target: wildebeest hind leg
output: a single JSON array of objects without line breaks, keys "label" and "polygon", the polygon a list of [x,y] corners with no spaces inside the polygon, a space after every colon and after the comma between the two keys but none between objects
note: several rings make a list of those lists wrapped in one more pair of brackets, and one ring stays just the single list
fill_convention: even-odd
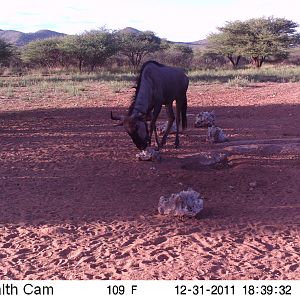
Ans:
[{"label": "wildebeest hind leg", "polygon": [[180,109],[176,106],[176,131],[175,144],[175,148],[178,148],[179,146],[179,134],[180,118],[180,113],[181,113]]},{"label": "wildebeest hind leg", "polygon": [[162,138],[161,145],[162,146],[166,144],[166,140],[172,126],[175,119],[174,112],[173,113],[172,103],[166,106],[166,110],[168,117],[168,122],[167,127],[164,134]]},{"label": "wildebeest hind leg", "polygon": [[158,150],[160,146],[158,137],[156,125],[155,124],[154,130],[155,140],[158,148]]}]

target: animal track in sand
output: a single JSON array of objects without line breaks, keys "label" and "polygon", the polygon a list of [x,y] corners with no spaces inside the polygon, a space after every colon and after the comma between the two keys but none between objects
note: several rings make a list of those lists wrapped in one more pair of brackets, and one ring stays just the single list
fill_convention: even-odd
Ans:
[{"label": "animal track in sand", "polygon": [[[51,96],[51,103],[46,104],[39,100],[24,104],[20,100],[19,94],[24,93],[24,86],[16,92],[17,98],[12,101],[3,101],[0,126],[1,150],[0,188],[2,197],[0,201],[0,279],[242,279],[300,279],[299,198],[299,157],[283,155],[270,156],[266,147],[264,155],[240,155],[232,156],[233,167],[201,171],[182,169],[179,156],[219,149],[217,145],[208,145],[200,141],[206,133],[200,129],[188,127],[188,136],[182,136],[182,146],[179,152],[174,150],[170,143],[166,145],[163,162],[150,171],[149,165],[136,165],[131,141],[117,128],[113,128],[107,117],[112,107],[119,106],[121,111],[129,106],[134,89],[125,94],[108,93],[104,85],[95,82],[88,84],[95,95],[88,94],[94,99],[77,99],[82,107],[74,108],[74,101],[67,103]],[[191,85],[189,91],[189,113],[196,115],[198,109],[215,107],[222,128],[227,128],[233,143],[250,139],[262,140],[268,138],[299,139],[297,126],[300,112],[299,97],[299,83],[265,83],[256,88],[230,89],[218,84],[208,85]],[[158,216],[156,212],[159,197],[188,187],[196,188],[205,198],[205,208],[199,219],[185,220],[176,220]],[[99,92],[104,95],[99,102],[97,96]],[[256,181],[258,185],[251,187],[248,183]],[[40,110],[50,105],[51,109]],[[4,110],[15,111],[8,114]],[[272,94],[276,97],[265,97]]]},{"label": "animal track in sand", "polygon": [[132,235],[134,236],[129,237],[131,236],[127,237],[128,239],[128,240],[124,242],[121,246],[122,247],[124,247],[134,244],[134,242],[138,239],[139,235]]},{"label": "animal track in sand", "polygon": [[162,237],[158,237],[153,240],[149,240],[145,241],[142,245],[146,246],[153,245],[157,246],[158,245],[167,241],[167,238],[163,236]]}]

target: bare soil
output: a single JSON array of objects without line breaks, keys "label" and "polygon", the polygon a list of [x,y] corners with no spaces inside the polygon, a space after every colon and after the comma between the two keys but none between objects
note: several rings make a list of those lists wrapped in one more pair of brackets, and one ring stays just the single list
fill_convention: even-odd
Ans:
[{"label": "bare soil", "polygon": [[[173,149],[174,136],[170,136],[160,162],[141,162],[134,157],[138,152],[122,127],[114,127],[110,117],[110,110],[125,114],[134,89],[125,89],[116,94],[103,84],[92,82],[87,85],[83,95],[63,98],[49,92],[41,97],[24,98],[24,93],[31,93],[25,88],[16,89],[13,97],[8,98],[3,93],[0,97],[0,279],[232,279],[300,279],[300,157],[299,153],[265,153],[237,154],[230,156],[228,165],[202,168],[195,153],[217,150],[234,142],[258,140],[283,140],[287,143],[300,143],[300,83],[266,83],[244,88],[230,88],[225,85],[191,85],[188,94],[189,104],[188,113],[189,127],[180,137],[181,149]],[[204,209],[198,218],[176,218],[158,215],[157,208],[159,198],[191,187],[204,198]],[[192,127],[197,112],[214,109],[218,124],[229,137],[229,142],[221,145],[206,143],[206,129]],[[166,118],[163,110],[161,120]]]}]

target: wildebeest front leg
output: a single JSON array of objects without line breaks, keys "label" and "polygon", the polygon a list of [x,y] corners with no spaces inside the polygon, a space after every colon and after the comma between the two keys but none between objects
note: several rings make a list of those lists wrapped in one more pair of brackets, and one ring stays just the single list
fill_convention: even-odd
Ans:
[{"label": "wildebeest front leg", "polygon": [[152,123],[151,121],[150,126],[150,138],[149,147],[151,144],[151,140],[153,132],[154,130],[155,141],[159,150],[160,146],[160,145],[157,132],[156,123],[154,122]]},{"label": "wildebeest front leg", "polygon": [[166,130],[162,138],[161,145],[162,146],[166,144],[166,140],[175,119],[174,112],[173,113],[172,103],[168,105],[166,105],[166,110],[168,117],[168,121]]},{"label": "wildebeest front leg", "polygon": [[151,117],[150,126],[150,143],[148,144],[151,144],[151,141],[153,132],[154,130],[155,140],[158,148],[160,148],[156,126],[156,121],[160,112],[161,108],[157,108],[159,109],[154,109],[153,113]]},{"label": "wildebeest front leg", "polygon": [[154,130],[155,137],[156,143],[157,141],[157,137],[156,124],[154,119],[153,117],[150,123],[150,138],[149,145],[151,145],[152,135]]}]

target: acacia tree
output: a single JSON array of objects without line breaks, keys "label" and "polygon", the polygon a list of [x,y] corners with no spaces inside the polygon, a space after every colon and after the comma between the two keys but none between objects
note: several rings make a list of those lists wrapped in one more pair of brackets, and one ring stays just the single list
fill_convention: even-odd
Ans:
[{"label": "acacia tree", "polygon": [[193,50],[191,47],[183,44],[177,44],[168,42],[170,43],[165,45],[163,50],[158,55],[159,60],[167,64],[178,66],[185,68],[191,67],[190,66],[194,55]]},{"label": "acacia tree", "polygon": [[208,38],[211,51],[221,54],[228,57],[234,67],[238,65],[241,56],[243,56],[251,58],[256,67],[261,67],[266,58],[270,56],[276,56],[287,57],[288,53],[288,49],[299,43],[300,39],[296,29],[298,26],[295,22],[282,18],[268,17],[270,18],[260,18],[243,21],[228,22],[224,27],[219,27],[219,33],[211,34]]},{"label": "acacia tree", "polygon": [[103,65],[108,58],[115,54],[118,50],[118,46],[116,41],[115,34],[110,32],[105,29],[98,30],[93,30],[79,35],[69,36],[64,38],[61,48],[62,48],[66,55],[66,59],[76,59],[78,67],[81,73],[84,64],[88,65],[91,71],[93,71],[97,65]]},{"label": "acacia tree", "polygon": [[118,48],[114,34],[104,29],[99,30],[94,30],[87,32],[83,36],[84,42],[86,46],[86,51],[84,60],[90,67],[90,71],[93,71],[97,65],[103,65],[108,58],[112,56],[117,52]]},{"label": "acacia tree", "polygon": [[251,19],[246,22],[247,27],[246,30],[246,37],[247,37],[243,51],[245,56],[251,57],[254,65],[260,68],[268,56],[276,56],[287,57],[289,53],[288,50],[300,42],[300,35],[295,31],[298,26],[297,23],[283,18],[278,18],[270,17],[268,18]]},{"label": "acacia tree", "polygon": [[0,66],[2,65],[6,65],[9,61],[9,60],[13,54],[13,46],[9,43],[5,42],[4,40],[0,39]]},{"label": "acacia tree", "polygon": [[21,57],[24,62],[34,66],[41,66],[51,68],[51,67],[60,66],[62,62],[63,56],[64,55],[60,49],[60,45],[62,41],[62,38],[49,38],[49,39],[33,41],[23,47]]},{"label": "acacia tree", "polygon": [[218,55],[222,55],[228,58],[234,68],[238,66],[241,57],[243,53],[244,42],[245,24],[239,20],[234,22],[228,22],[224,27],[220,27],[217,29],[221,32],[208,35],[208,48],[207,52],[213,54]]},{"label": "acacia tree", "polygon": [[205,69],[208,68],[219,68],[224,66],[227,62],[226,57],[223,56],[217,53],[211,52],[206,48],[202,49],[195,49],[193,59],[192,61],[193,67]]},{"label": "acacia tree", "polygon": [[80,72],[82,71],[83,62],[86,56],[87,48],[83,35],[72,35],[64,37],[62,43],[60,47],[65,55],[65,64],[68,60],[69,64],[77,64],[78,67]]},{"label": "acacia tree", "polygon": [[120,48],[120,53],[127,57],[130,63],[136,71],[139,66],[143,58],[148,54],[153,53],[160,50],[161,39],[154,34],[153,32],[149,31],[143,32],[118,32],[118,40]]}]

